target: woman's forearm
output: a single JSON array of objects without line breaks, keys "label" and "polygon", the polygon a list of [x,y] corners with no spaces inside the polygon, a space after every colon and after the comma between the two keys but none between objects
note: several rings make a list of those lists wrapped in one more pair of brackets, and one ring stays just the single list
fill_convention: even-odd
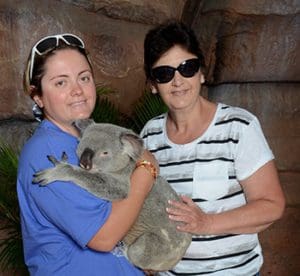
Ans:
[{"label": "woman's forearm", "polygon": [[115,246],[126,234],[132,226],[136,220],[143,206],[144,201],[152,187],[154,180],[152,176],[142,168],[137,168],[133,173],[131,182],[131,186],[129,194],[127,198],[120,200],[112,202],[112,209],[110,215],[105,223],[97,233],[90,241],[87,245],[91,248],[98,251],[111,251]]}]

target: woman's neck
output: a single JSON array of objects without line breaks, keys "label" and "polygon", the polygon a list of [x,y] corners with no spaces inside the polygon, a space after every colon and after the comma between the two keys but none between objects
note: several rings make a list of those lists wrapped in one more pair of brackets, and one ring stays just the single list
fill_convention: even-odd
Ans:
[{"label": "woman's neck", "polygon": [[216,110],[216,104],[212,103],[201,97],[199,97],[199,101],[189,110],[171,111],[169,112],[166,125],[167,129],[167,133],[170,140],[178,144],[185,144],[190,142],[201,136],[206,131],[214,117]]},{"label": "woman's neck", "polygon": [[77,137],[79,137],[79,131],[71,122],[69,123],[65,123],[59,122],[50,118],[46,116],[45,117],[46,119],[50,121],[58,127],[63,131],[70,134],[71,135]]}]

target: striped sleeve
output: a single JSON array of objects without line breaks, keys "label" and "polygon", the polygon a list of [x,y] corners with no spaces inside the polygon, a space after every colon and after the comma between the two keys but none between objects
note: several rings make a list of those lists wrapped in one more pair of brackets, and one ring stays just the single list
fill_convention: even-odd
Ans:
[{"label": "striped sleeve", "polygon": [[237,153],[235,160],[236,175],[238,180],[243,180],[252,175],[256,171],[270,160],[274,159],[273,154],[268,144],[264,135],[260,124],[256,117],[255,117],[245,129],[243,134],[241,135],[240,140],[238,144]]}]

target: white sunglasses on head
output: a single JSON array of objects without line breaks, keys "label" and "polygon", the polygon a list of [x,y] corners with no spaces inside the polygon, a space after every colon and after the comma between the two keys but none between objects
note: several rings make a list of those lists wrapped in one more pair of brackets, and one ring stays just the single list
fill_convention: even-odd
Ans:
[{"label": "white sunglasses on head", "polygon": [[68,45],[79,47],[84,49],[85,47],[83,40],[77,36],[73,34],[67,33],[63,34],[59,34],[45,37],[39,40],[33,47],[31,51],[31,58],[29,74],[29,78],[30,82],[32,81],[32,77],[34,66],[35,55],[37,54],[41,56],[42,55],[56,48],[59,44],[59,40],[61,40]]}]

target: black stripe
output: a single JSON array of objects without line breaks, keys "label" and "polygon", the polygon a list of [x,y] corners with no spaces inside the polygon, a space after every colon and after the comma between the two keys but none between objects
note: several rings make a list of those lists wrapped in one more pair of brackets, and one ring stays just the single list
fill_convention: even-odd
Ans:
[{"label": "black stripe", "polygon": [[193,200],[192,198],[193,202],[205,202],[209,200],[198,198],[193,198]]},{"label": "black stripe", "polygon": [[253,251],[253,249],[249,250],[236,253],[234,253],[226,255],[213,257],[203,258],[182,258],[182,260],[195,261],[204,261],[217,260],[229,258],[235,257],[243,255],[246,255]]},{"label": "black stripe", "polygon": [[218,140],[202,141],[198,142],[198,144],[222,144],[231,142],[236,144],[240,141],[239,140],[230,138],[223,140]]},{"label": "black stripe", "polygon": [[177,162],[173,162],[162,164],[160,164],[160,167],[165,167],[179,165],[192,163],[201,162],[206,162],[217,161],[217,160],[221,161],[230,162],[234,162],[234,160],[229,158],[221,157],[215,157],[217,158],[205,159],[200,159],[186,160]]},{"label": "black stripe", "polygon": [[153,136],[162,134],[162,131],[158,131],[156,132],[150,132],[142,136],[142,139],[147,138],[149,136]]},{"label": "black stripe", "polygon": [[[238,195],[243,194],[243,190],[239,190],[241,191],[238,191],[232,194],[229,194],[215,200],[222,200],[237,196]],[[204,202],[208,201],[208,200],[200,198],[193,198],[192,200],[195,202]]]},{"label": "black stripe", "polygon": [[164,150],[173,148],[167,145],[165,146],[164,146],[154,149],[150,149],[148,150],[152,153]]},{"label": "black stripe", "polygon": [[164,118],[164,115],[160,115],[158,116],[153,118],[153,120],[159,120]]},{"label": "black stripe", "polygon": [[222,110],[230,108],[230,106],[222,106],[221,109],[224,109]]},{"label": "black stripe", "polygon": [[232,122],[234,121],[239,122],[244,124],[249,125],[249,122],[245,120],[238,118],[232,118],[227,120],[216,122],[215,125],[220,125]]},{"label": "black stripe", "polygon": [[183,178],[181,179],[168,179],[166,180],[170,183],[174,183],[187,182],[192,182],[193,180],[193,178]]},{"label": "black stripe", "polygon": [[215,273],[216,272],[225,270],[237,268],[243,266],[247,264],[258,257],[260,255],[256,254],[255,255],[251,257],[251,258],[247,260],[243,263],[233,266],[222,269],[217,270],[213,271],[201,272],[185,273],[178,273],[172,270],[168,271],[174,275],[182,275],[180,276],[188,275],[190,276],[195,275],[199,275]]},{"label": "black stripe", "polygon": [[[187,182],[192,182],[193,180],[193,178],[181,178],[179,179],[168,179],[166,180],[170,183],[174,183]],[[229,180],[236,179],[236,176],[228,176],[228,178]]]},{"label": "black stripe", "polygon": [[[168,179],[166,180],[170,183],[187,182],[192,182],[193,180],[193,178],[183,178],[179,179]],[[228,176],[228,178],[229,180],[236,179],[236,176]]]},{"label": "black stripe", "polygon": [[[232,194],[227,195],[220,198],[215,199],[218,201],[218,200],[222,200],[230,198],[243,194],[243,190],[241,190]],[[198,202],[205,202],[209,201],[209,200],[201,198],[193,198],[193,200],[192,198],[193,202],[197,203]]]},{"label": "black stripe", "polygon": [[243,190],[239,190],[241,191],[238,191],[232,194],[227,195],[218,199],[219,200],[221,200],[233,197],[238,195],[243,194]]},{"label": "black stripe", "polygon": [[198,242],[199,241],[205,241],[218,240],[228,238],[230,237],[237,236],[236,234],[230,234],[226,235],[219,236],[209,237],[194,237],[193,236],[192,241]]}]

